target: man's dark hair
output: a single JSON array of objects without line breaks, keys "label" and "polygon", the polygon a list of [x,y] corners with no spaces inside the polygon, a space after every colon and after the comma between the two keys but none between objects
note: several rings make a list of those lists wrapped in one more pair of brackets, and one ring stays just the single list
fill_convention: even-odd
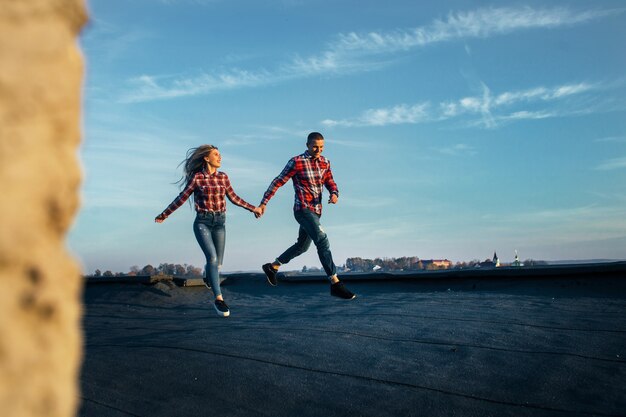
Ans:
[{"label": "man's dark hair", "polygon": [[312,132],[308,135],[307,142],[308,143],[312,142],[310,141],[319,140],[324,140],[324,138],[322,134],[318,132]]}]

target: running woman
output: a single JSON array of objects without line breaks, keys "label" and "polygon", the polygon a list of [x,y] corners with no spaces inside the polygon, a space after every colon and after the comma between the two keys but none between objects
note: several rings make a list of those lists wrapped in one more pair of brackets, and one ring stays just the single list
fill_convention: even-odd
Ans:
[{"label": "running woman", "polygon": [[226,196],[234,204],[254,213],[258,219],[262,214],[262,210],[248,203],[242,199],[234,192],[227,174],[217,170],[221,165],[221,155],[217,147],[210,145],[202,145],[196,148],[189,149],[185,160],[181,163],[184,174],[180,182],[186,184],[181,192],[167,208],[155,218],[155,222],[161,223],[188,200],[192,194],[196,213],[196,217],[193,226],[195,236],[206,258],[205,276],[204,281],[206,286],[212,289],[215,297],[214,308],[219,316],[226,317],[230,315],[229,309],[223,298],[220,286],[219,275],[219,269],[222,265],[225,243],[225,228]]}]

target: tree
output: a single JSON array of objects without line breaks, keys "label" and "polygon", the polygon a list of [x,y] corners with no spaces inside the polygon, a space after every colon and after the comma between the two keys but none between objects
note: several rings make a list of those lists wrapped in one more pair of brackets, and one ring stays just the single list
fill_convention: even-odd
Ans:
[{"label": "tree", "polygon": [[176,264],[174,268],[174,275],[179,276],[181,276],[185,275],[186,270],[184,266],[179,264]]},{"label": "tree", "polygon": [[141,273],[143,275],[154,275],[156,271],[154,267],[152,265],[148,264],[142,268]]},{"label": "tree", "polygon": [[112,277],[114,276],[112,272],[113,271],[107,270],[106,270],[103,275],[105,277]]},{"label": "tree", "polygon": [[161,275],[175,275],[176,269],[175,264],[161,263],[157,269],[158,273]]},{"label": "tree", "polygon": [[101,277],[102,275],[102,273],[100,269],[96,269],[94,273],[94,276],[97,277]]},{"label": "tree", "polygon": [[203,272],[201,268],[196,267],[192,265],[188,265],[186,269],[186,276],[196,277],[197,276],[202,276],[203,274]]}]

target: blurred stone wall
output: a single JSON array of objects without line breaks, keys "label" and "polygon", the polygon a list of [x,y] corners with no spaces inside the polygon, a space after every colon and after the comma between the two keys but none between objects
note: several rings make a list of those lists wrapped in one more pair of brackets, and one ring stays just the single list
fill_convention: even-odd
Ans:
[{"label": "blurred stone wall", "polygon": [[77,155],[80,138],[81,93],[83,72],[83,63],[77,42],[77,37],[87,18],[83,0],[0,0],[0,417],[40,416],[74,416],[77,410],[79,394],[78,376],[81,359],[80,298],[82,287],[79,269],[65,247],[65,235],[74,218],[79,204],[78,195],[81,175]]}]

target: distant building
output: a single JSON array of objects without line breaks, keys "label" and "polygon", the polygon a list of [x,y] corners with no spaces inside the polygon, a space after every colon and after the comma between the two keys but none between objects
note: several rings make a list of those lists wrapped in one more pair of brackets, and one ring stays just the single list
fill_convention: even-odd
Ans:
[{"label": "distant building", "polygon": [[520,262],[517,250],[515,250],[515,259],[514,261],[511,265],[515,267],[519,267],[521,266],[521,262]]},{"label": "distant building", "polygon": [[494,250],[493,263],[495,267],[500,267],[501,265],[498,257],[496,252]]},{"label": "distant building", "polygon": [[495,267],[495,266],[494,262],[490,259],[486,259],[485,261],[479,263],[478,266],[481,268],[491,268]]},{"label": "distant building", "polygon": [[447,269],[451,267],[452,266],[452,262],[446,259],[433,259],[429,260],[421,260],[424,269]]}]

